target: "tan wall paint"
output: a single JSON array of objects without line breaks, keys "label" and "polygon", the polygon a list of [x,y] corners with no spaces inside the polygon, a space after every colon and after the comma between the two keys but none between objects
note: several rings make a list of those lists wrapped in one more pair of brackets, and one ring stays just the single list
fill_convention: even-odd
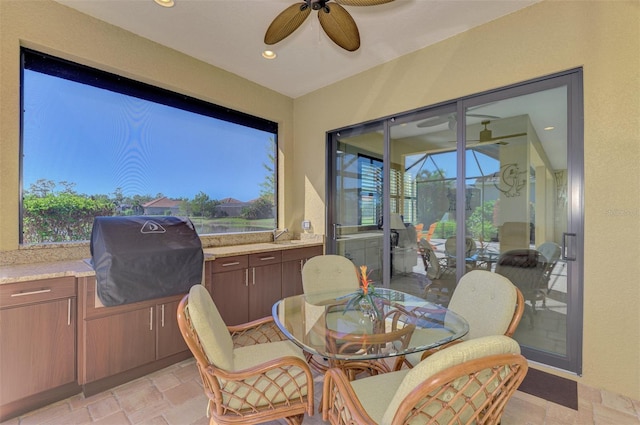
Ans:
[{"label": "tan wall paint", "polygon": [[[18,51],[20,44],[38,49],[270,119],[280,123],[280,163],[281,205],[278,216],[286,218],[282,225],[299,231],[301,218],[311,219],[314,232],[324,234],[324,182],[325,131],[473,93],[584,65],[585,95],[585,292],[584,376],[575,380],[640,399],[640,287],[638,283],[640,247],[640,178],[636,167],[640,160],[640,2],[544,2],[315,92],[294,101],[255,84],[47,0],[0,0],[0,251],[17,249],[18,189],[19,83]],[[325,111],[319,120],[318,111]]]},{"label": "tan wall paint", "polygon": [[442,42],[296,99],[294,122],[295,185],[294,197],[305,201],[303,216],[316,224],[316,231],[324,234],[325,171],[318,158],[324,158],[326,131],[573,68],[584,66],[585,223],[584,334],[583,377],[564,375],[589,385],[606,389],[640,399],[640,243],[640,177],[637,164],[640,160],[640,2],[567,2],[545,1]]},{"label": "tan wall paint", "polygon": [[[285,184],[293,170],[293,154],[285,154],[292,149],[293,100],[240,77],[187,56],[48,0],[0,0],[0,202],[1,208],[0,231],[0,251],[14,250],[18,248],[18,211],[19,87],[19,47],[24,46],[195,97],[274,121],[279,124],[279,145],[280,193],[279,217],[290,217],[293,207],[290,187]],[[281,227],[292,227],[292,223],[284,221]]]}]

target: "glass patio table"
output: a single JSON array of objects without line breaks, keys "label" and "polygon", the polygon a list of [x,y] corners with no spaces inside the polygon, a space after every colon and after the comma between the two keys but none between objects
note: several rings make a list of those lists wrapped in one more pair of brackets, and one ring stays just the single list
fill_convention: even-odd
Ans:
[{"label": "glass patio table", "polygon": [[371,374],[391,371],[389,363],[378,360],[427,350],[463,337],[469,330],[468,324],[464,318],[441,306],[412,295],[394,290],[375,287],[374,304],[359,302],[349,302],[355,294],[351,291],[333,291],[288,297],[275,303],[272,309],[274,321],[283,333],[306,352],[326,359],[331,367],[339,367],[353,371],[367,370]]}]

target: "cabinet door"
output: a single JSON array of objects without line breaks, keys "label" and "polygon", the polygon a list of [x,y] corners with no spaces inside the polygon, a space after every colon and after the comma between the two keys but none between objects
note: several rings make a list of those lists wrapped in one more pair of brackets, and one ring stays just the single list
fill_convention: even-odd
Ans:
[{"label": "cabinet door", "polygon": [[249,321],[265,317],[271,316],[272,312],[272,307],[275,302],[281,299],[282,295],[281,286],[281,262],[251,268],[250,273],[252,274],[249,295]]},{"label": "cabinet door", "polygon": [[294,295],[303,294],[302,279],[302,268],[305,262],[305,259],[301,259],[297,260],[287,261],[282,263],[282,299]]},{"label": "cabinet door", "polygon": [[219,273],[214,273],[212,277],[212,297],[223,319],[227,325],[238,325],[249,321],[249,310],[247,301],[249,294],[248,268],[243,269],[230,271]]},{"label": "cabinet door", "polygon": [[0,380],[0,399],[3,405],[13,401],[76,381],[75,346],[75,298],[68,298],[0,310]]},{"label": "cabinet door", "polygon": [[86,381],[90,382],[116,374],[145,364],[154,361],[156,357],[156,332],[154,324],[155,307],[152,306],[86,321]]},{"label": "cabinet door", "polygon": [[302,278],[302,268],[308,259],[323,253],[323,246],[314,246],[284,251],[282,255],[282,298],[303,293]]},{"label": "cabinet door", "polygon": [[188,348],[180,332],[177,322],[177,308],[180,300],[161,304],[156,307],[156,327],[157,331],[156,350],[156,357],[159,359],[188,350]]}]

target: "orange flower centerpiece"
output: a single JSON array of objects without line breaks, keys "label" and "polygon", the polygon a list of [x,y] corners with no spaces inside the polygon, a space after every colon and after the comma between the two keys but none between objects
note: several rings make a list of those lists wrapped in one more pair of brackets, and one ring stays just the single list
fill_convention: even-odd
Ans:
[{"label": "orange flower centerpiece", "polygon": [[360,288],[355,293],[348,295],[351,297],[345,307],[345,312],[351,308],[359,308],[367,314],[379,319],[383,316],[373,298],[378,296],[375,291],[373,284],[369,277],[370,272],[367,271],[367,265],[359,266],[360,272],[358,276],[360,283]]}]

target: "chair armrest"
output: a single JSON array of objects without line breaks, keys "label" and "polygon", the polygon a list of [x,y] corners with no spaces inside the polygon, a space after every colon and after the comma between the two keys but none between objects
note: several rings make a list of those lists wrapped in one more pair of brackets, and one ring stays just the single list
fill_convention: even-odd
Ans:
[{"label": "chair armrest", "polygon": [[287,340],[275,323],[272,317],[269,316],[239,325],[227,326],[234,343],[234,348],[263,343]]},{"label": "chair armrest", "polygon": [[425,423],[499,423],[506,404],[526,375],[528,368],[527,360],[521,355],[509,353],[488,356],[472,360],[443,370],[427,378],[403,399],[395,413],[392,424],[403,424],[416,419]]},{"label": "chair armrest", "polygon": [[367,414],[352,388],[348,378],[342,370],[335,368],[328,370],[325,374],[322,399],[322,416],[324,421],[328,421],[333,425],[364,424],[375,424],[375,421]]},{"label": "chair armrest", "polygon": [[305,411],[311,415],[314,410],[314,383],[312,374],[305,360],[294,356],[286,356],[271,360],[247,369],[236,371],[226,371],[209,364],[203,374],[206,379],[205,389],[210,399],[214,401],[212,408],[216,410],[217,415],[227,415],[231,412],[241,415],[262,410],[265,405],[277,406],[282,405],[286,406],[295,403],[306,406]]}]

